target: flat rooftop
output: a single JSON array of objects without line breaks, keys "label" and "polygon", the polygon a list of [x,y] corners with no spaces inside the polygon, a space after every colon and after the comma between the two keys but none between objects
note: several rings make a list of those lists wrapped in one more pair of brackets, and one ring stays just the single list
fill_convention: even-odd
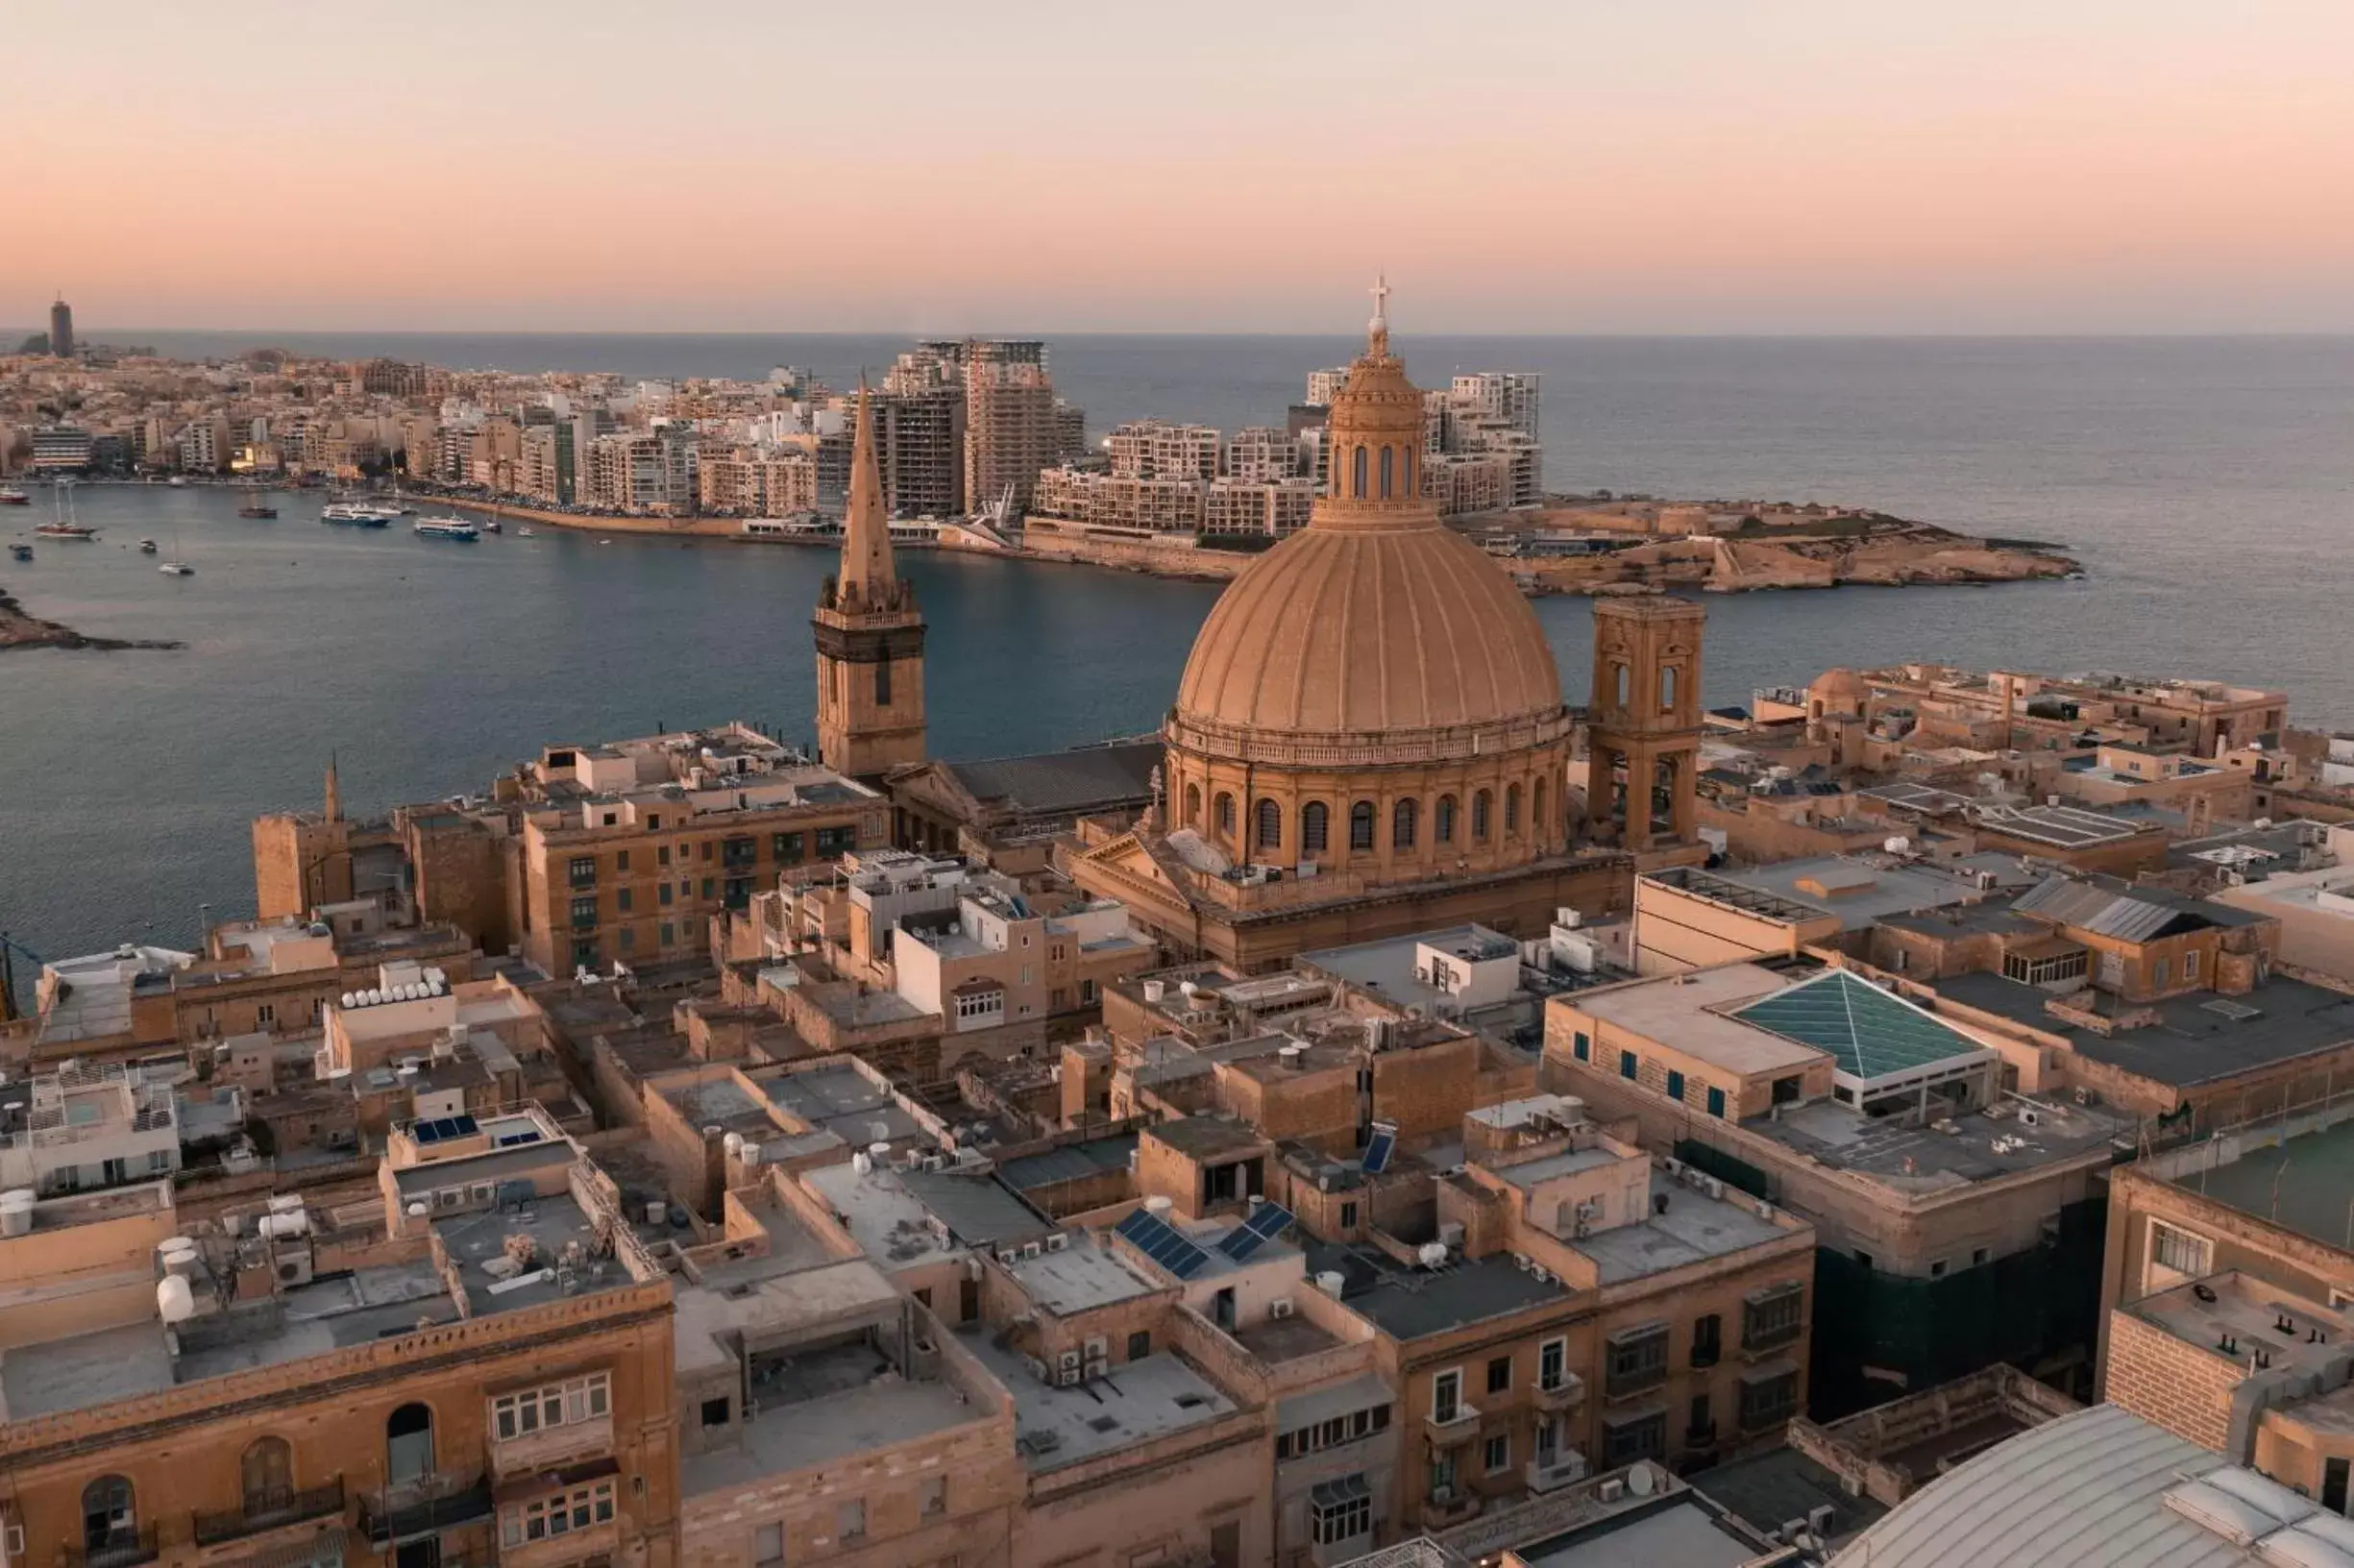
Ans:
[{"label": "flat rooftop", "polygon": [[763,1101],[755,1099],[732,1076],[662,1085],[659,1093],[693,1129],[713,1126],[757,1138],[773,1137],[779,1130]]},{"label": "flat rooftop", "polygon": [[766,1479],[884,1449],[993,1417],[988,1408],[971,1402],[950,1382],[913,1380],[901,1376],[885,1357],[867,1343],[854,1341],[795,1352],[779,1380],[762,1385],[759,1414],[736,1427],[736,1446],[679,1457],[681,1488],[687,1496],[753,1485]]},{"label": "flat rooftop", "polygon": [[849,1063],[836,1063],[759,1080],[769,1100],[810,1126],[834,1133],[856,1148],[872,1141],[893,1141],[921,1134],[922,1128],[888,1089],[878,1087]]},{"label": "flat rooftop", "polygon": [[[2177,1286],[2136,1300],[2122,1310],[2189,1344],[2244,1363],[2260,1352],[2275,1370],[2294,1368],[2317,1373],[2344,1354],[2344,1340],[2354,1336],[2354,1318],[2321,1308],[2255,1277],[2234,1270]],[[2317,1343],[2309,1336],[2315,1328],[2323,1332],[2324,1339]],[[2293,1326],[2283,1331],[2279,1326],[2284,1318]]]},{"label": "flat rooftop", "polygon": [[1531,1568],[1739,1568],[1762,1556],[1758,1548],[1739,1535],[1687,1491],[1680,1491],[1638,1510],[1625,1512],[1564,1533],[1515,1548],[1517,1557]]},{"label": "flat rooftop", "polygon": [[1038,1258],[1023,1258],[1004,1266],[1035,1305],[1061,1316],[1100,1308],[1165,1288],[1150,1281],[1114,1252],[1084,1237],[1076,1237],[1061,1251],[1042,1251]]},{"label": "flat rooftop", "polygon": [[1737,964],[1576,994],[1567,1004],[1646,1040],[1662,1042],[1742,1076],[1794,1072],[1821,1060],[1824,1052],[1726,1016],[1731,1009],[1786,989],[1791,976],[1750,964]]},{"label": "flat rooftop", "polygon": [[[1865,929],[1886,916],[1973,901],[1984,895],[1974,883],[1945,872],[1913,865],[1877,864],[1856,857],[1829,856],[1788,861],[1757,868],[1704,873],[1723,882],[1838,917],[1845,931]],[[1799,886],[1804,881],[1838,890],[1835,896],[1813,894]]]},{"label": "flat rooftop", "polygon": [[2272,1146],[2246,1150],[2228,1163],[2204,1169],[2193,1168],[2174,1178],[2175,1184],[2251,1216],[2269,1221],[2331,1248],[2345,1247],[2349,1193],[2354,1191],[2354,1120],[2343,1120],[2328,1128],[2301,1133]]},{"label": "flat rooftop", "polygon": [[1017,1450],[1032,1474],[1052,1471],[1213,1422],[1238,1411],[1236,1404],[1215,1385],[1173,1355],[1158,1354],[1118,1365],[1109,1374],[1074,1387],[1048,1386],[1029,1371],[1018,1354],[996,1347],[987,1330],[969,1325],[956,1331],[958,1339],[1013,1395],[1017,1408]]},{"label": "flat rooftop", "polygon": [[[1344,1288],[1343,1302],[1395,1339],[1406,1340],[1442,1334],[1545,1303],[1565,1300],[1571,1292],[1556,1280],[1541,1281],[1520,1270],[1508,1256],[1497,1255],[1471,1262],[1452,1262],[1436,1270],[1404,1270],[1353,1254],[1361,1267],[1341,1270],[1352,1282]],[[1312,1266],[1322,1269],[1322,1259],[1312,1257]],[[1370,1283],[1358,1283],[1370,1268]]]},{"label": "flat rooftop", "polygon": [[998,1167],[999,1175],[1010,1188],[1022,1191],[1128,1169],[1139,1140],[1135,1132],[1066,1144],[1046,1151],[1003,1162]]},{"label": "flat rooftop", "polygon": [[92,1408],[202,1380],[285,1362],[456,1319],[458,1312],[430,1263],[420,1261],[332,1276],[229,1312],[204,1315],[181,1326],[177,1358],[160,1321],[148,1321],[11,1349],[0,1355],[0,1394],[8,1420]]},{"label": "flat rooftop", "polygon": [[[626,1286],[635,1283],[624,1263],[610,1257],[596,1259],[597,1229],[586,1210],[569,1193],[533,1198],[518,1209],[501,1208],[436,1221],[432,1234],[458,1271],[475,1316],[544,1305],[563,1298]],[[535,1245],[534,1266],[504,1280],[482,1266],[505,1258],[509,1237],[528,1237]],[[562,1266],[567,1248],[576,1245],[584,1262],[566,1272]]]},{"label": "flat rooftop", "polygon": [[[2202,992],[2126,1009],[2130,1014],[2154,1013],[2156,1021],[2104,1035],[2053,1017],[2046,1008],[2053,993],[1994,973],[1971,973],[1930,981],[1939,994],[1960,1004],[2065,1039],[2072,1048],[2089,1058],[2173,1087],[2187,1088],[2228,1079],[2263,1066],[2354,1042],[2354,996],[2286,976],[2271,975],[2246,994],[2225,997]],[[2108,997],[2078,992],[2079,1001],[2114,1007]]]},{"label": "flat rooftop", "polygon": [[[1641,1223],[1609,1228],[1570,1242],[1575,1250],[1595,1261],[1601,1284],[1608,1286],[1661,1273],[1777,1241],[1797,1234],[1759,1214],[1753,1203],[1716,1198],[1655,1170],[1651,1181],[1654,1213]],[[1657,1213],[1657,1199],[1664,1194],[1669,1202],[1665,1213]]]},{"label": "flat rooftop", "polygon": [[1155,1124],[1148,1135],[1200,1163],[1260,1150],[1266,1141],[1252,1126],[1238,1119],[1223,1115],[1208,1115],[1182,1117]]},{"label": "flat rooftop", "polygon": [[[1836,1169],[1852,1170],[1897,1191],[1925,1195],[2047,1165],[2072,1162],[2099,1150],[2115,1158],[2115,1140],[2132,1136],[2132,1118],[2071,1104],[2005,1098],[1984,1111],[1948,1117],[1953,1131],[1909,1124],[1907,1118],[1876,1117],[1826,1099],[1781,1108],[1778,1119],[1753,1116],[1741,1125]],[[2035,1114],[2032,1125],[2022,1116],[2023,1108]]]}]

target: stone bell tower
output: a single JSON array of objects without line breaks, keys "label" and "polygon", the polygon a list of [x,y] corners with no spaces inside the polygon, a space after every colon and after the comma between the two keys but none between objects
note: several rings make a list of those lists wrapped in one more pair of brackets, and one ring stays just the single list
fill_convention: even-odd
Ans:
[{"label": "stone bell tower", "polygon": [[1702,727],[1701,660],[1705,610],[1698,603],[1668,598],[1597,600],[1594,608],[1593,691],[1589,718],[1588,818],[1593,836],[1640,853],[1696,845],[1696,763]]},{"label": "stone bell tower", "polygon": [[817,714],[821,761],[849,777],[872,780],[902,765],[922,763],[926,754],[923,648],[925,628],[911,583],[895,575],[874,443],[869,396],[862,386],[858,404],[840,572],[826,580],[813,621],[817,656],[818,696]]}]

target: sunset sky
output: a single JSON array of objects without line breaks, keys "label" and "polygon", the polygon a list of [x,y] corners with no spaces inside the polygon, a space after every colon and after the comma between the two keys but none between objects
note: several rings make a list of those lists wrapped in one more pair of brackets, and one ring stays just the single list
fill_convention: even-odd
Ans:
[{"label": "sunset sky", "polygon": [[1436,4],[904,0],[886,5],[408,0],[401,5],[12,0],[0,104],[0,321],[35,326],[61,286],[88,332],[114,326],[686,331],[1330,331],[1362,314],[1362,283],[1386,267],[1412,331],[1518,332],[2354,331],[2354,0],[1449,0]]}]

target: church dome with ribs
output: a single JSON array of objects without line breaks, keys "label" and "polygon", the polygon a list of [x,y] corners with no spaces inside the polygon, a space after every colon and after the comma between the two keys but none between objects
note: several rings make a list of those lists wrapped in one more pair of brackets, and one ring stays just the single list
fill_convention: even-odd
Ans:
[{"label": "church dome with ribs", "polygon": [[1385,313],[1376,310],[1367,346],[1328,408],[1329,480],[1308,526],[1250,565],[1226,589],[1196,637],[1167,725],[1169,824],[1198,830],[1237,862],[1345,864],[1376,878],[1521,862],[1561,846],[1557,787],[1570,727],[1554,656],[1535,613],[1496,561],[1441,522],[1423,492],[1424,399],[1389,347]]}]

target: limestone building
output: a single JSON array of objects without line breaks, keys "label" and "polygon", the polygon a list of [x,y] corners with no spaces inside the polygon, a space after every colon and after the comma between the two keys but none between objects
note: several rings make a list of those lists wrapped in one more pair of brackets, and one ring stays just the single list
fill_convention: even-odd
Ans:
[{"label": "limestone building", "polygon": [[898,766],[922,763],[926,749],[922,659],[924,625],[911,584],[895,573],[874,442],[870,399],[862,393],[858,409],[841,572],[825,583],[813,622],[817,640],[819,748],[825,766],[854,777],[876,777]]},{"label": "limestone building", "polygon": [[[1426,485],[1424,401],[1389,346],[1386,315],[1377,308],[1366,350],[1330,399],[1328,433],[1332,478],[1308,525],[1247,568],[1223,594],[1197,638],[1165,725],[1165,795],[1134,831],[1093,842],[1073,861],[1073,878],[1090,891],[1121,899],[1171,950],[1262,970],[1308,949],[1474,921],[1515,935],[1544,930],[1561,906],[1597,912],[1625,902],[1628,858],[1593,845],[1621,816],[1605,772],[1585,844],[1573,837],[1567,794],[1576,727],[1543,627],[1505,573],[1437,517]],[[1642,782],[1626,843],[1644,851],[1690,841],[1702,611],[1657,602],[1598,611],[1598,661],[1611,673],[1595,729],[1597,748]]]}]

